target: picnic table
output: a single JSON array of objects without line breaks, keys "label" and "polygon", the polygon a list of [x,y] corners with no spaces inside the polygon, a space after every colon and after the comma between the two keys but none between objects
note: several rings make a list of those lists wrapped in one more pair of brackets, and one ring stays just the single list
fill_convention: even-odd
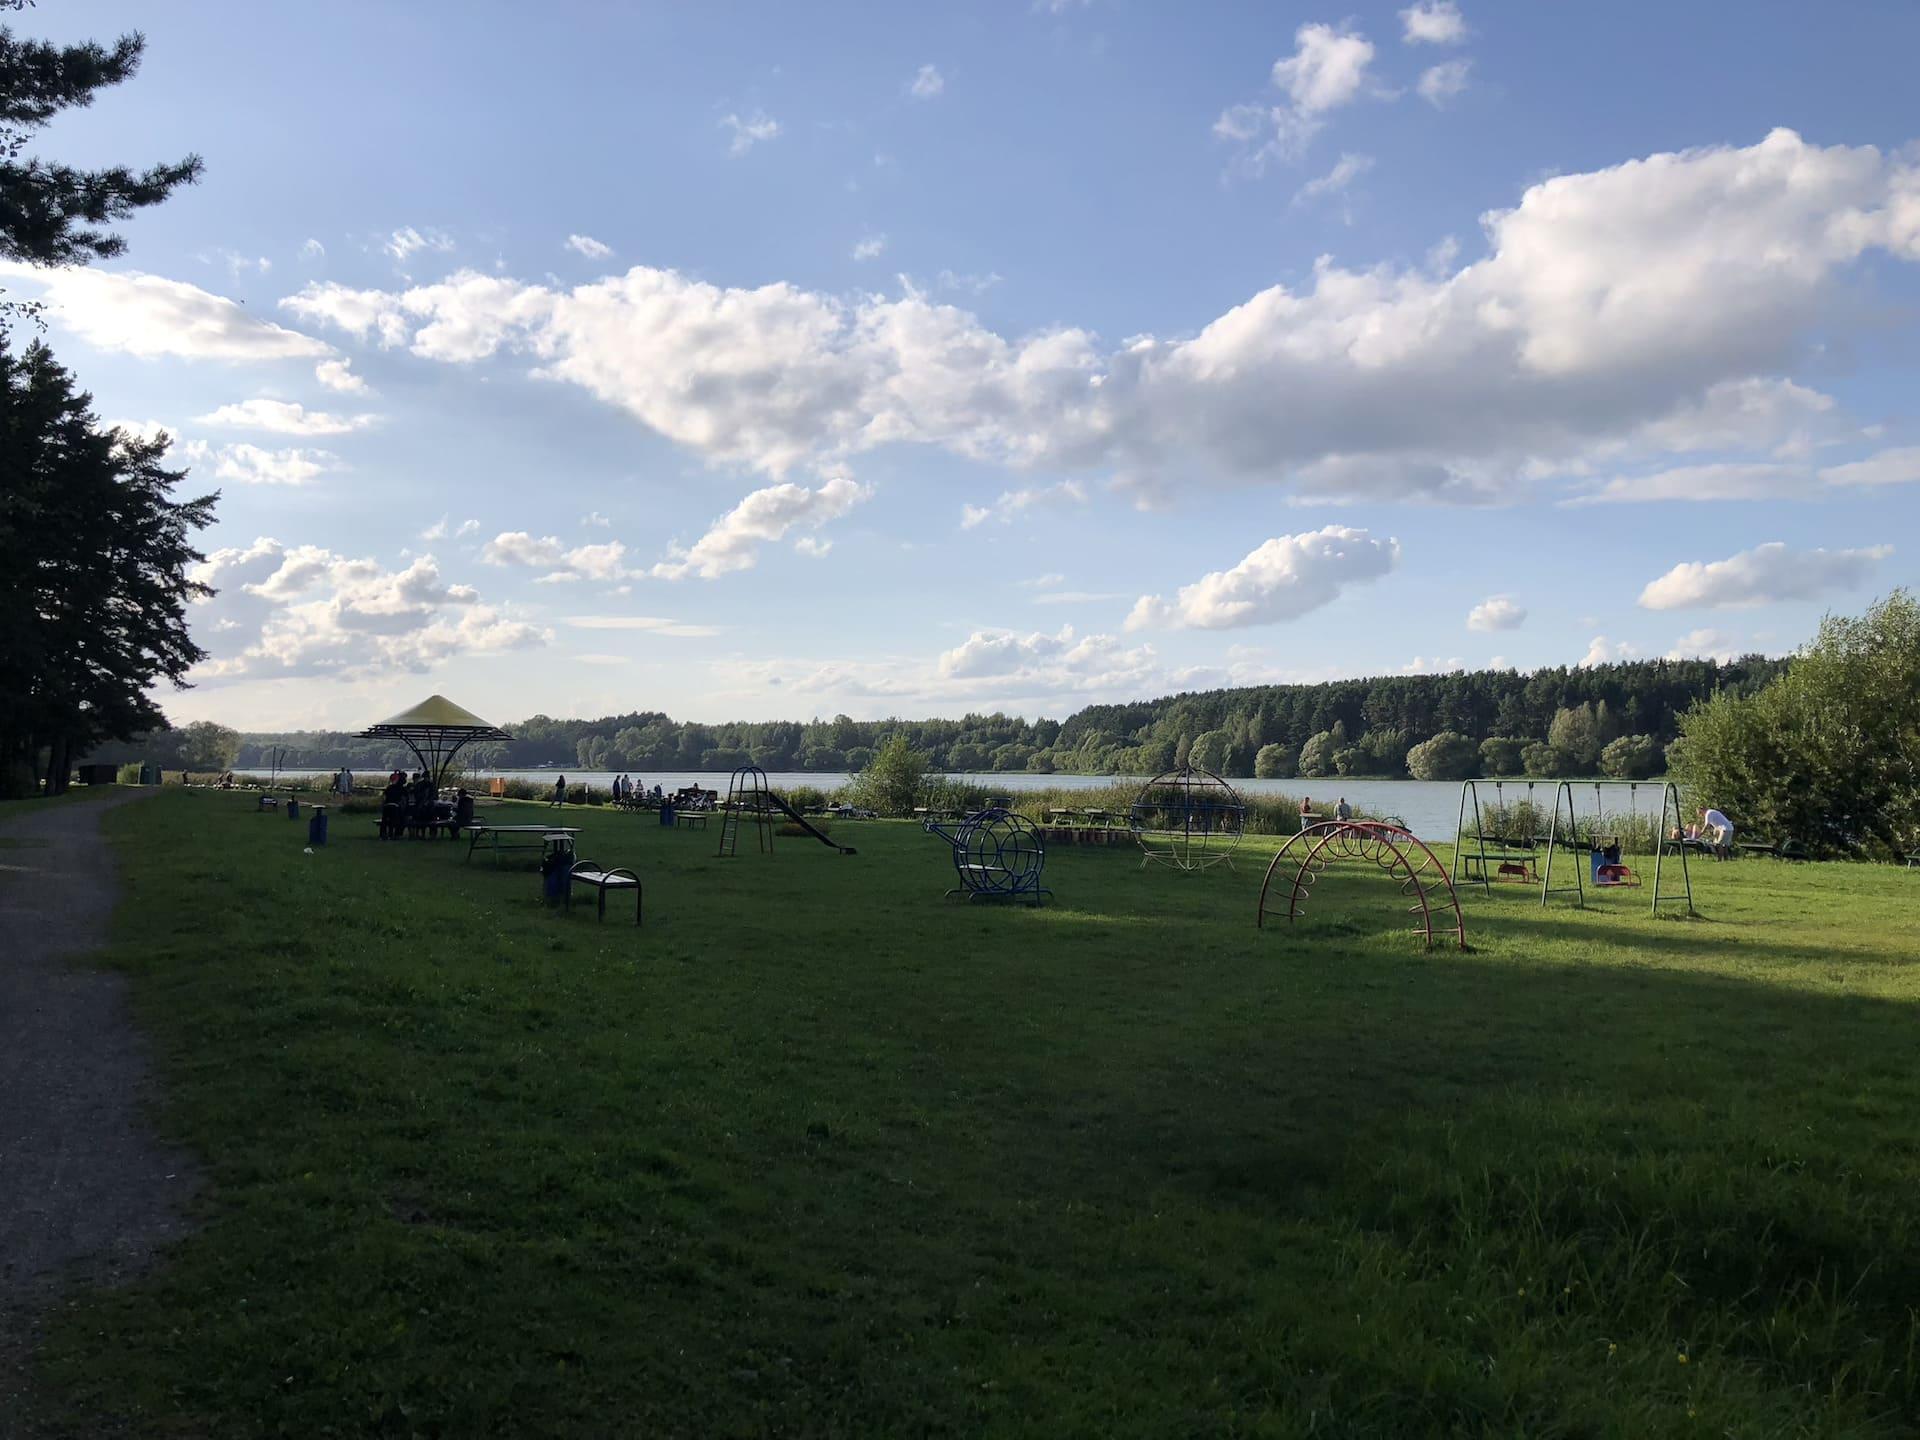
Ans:
[{"label": "picnic table", "polygon": [[578,828],[547,825],[495,825],[476,823],[470,827],[470,839],[469,850],[466,858],[470,862],[474,850],[484,844],[492,852],[496,866],[500,850],[524,849],[538,851],[544,850],[546,836],[563,834],[576,837],[580,832]]},{"label": "picnic table", "polygon": [[706,810],[675,809],[674,816],[676,825],[687,828],[705,829],[713,811]]}]

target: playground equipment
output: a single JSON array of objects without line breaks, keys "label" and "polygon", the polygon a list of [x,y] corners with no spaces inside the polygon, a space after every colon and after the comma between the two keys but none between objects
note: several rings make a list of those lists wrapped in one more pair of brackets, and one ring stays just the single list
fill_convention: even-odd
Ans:
[{"label": "playground equipment", "polygon": [[[730,778],[726,802],[721,811],[721,827],[717,859],[737,855],[740,830],[743,822],[754,825],[758,853],[772,854],[775,831],[773,815],[776,811],[804,833],[844,855],[856,855],[854,847],[841,845],[806,820],[769,787],[765,772],[760,766],[748,765],[735,770]],[[670,811],[662,809],[662,824],[670,823]]]},{"label": "playground equipment", "polygon": [[744,822],[754,827],[757,852],[770,854],[773,848],[774,830],[771,794],[764,771],[759,766],[746,766],[735,770],[730,778],[727,797],[722,812],[718,856],[725,857],[736,855],[740,830]]},{"label": "playground equipment", "polygon": [[[1626,788],[1629,801],[1627,835],[1639,833],[1638,790],[1642,784],[1660,790],[1661,804],[1657,820],[1650,813],[1654,874],[1649,913],[1658,914],[1662,904],[1685,905],[1688,916],[1695,914],[1685,845],[1677,848],[1682,882],[1677,893],[1667,887],[1664,862],[1670,846],[1664,838],[1684,824],[1677,786],[1666,781],[1562,780],[1536,782],[1464,781],[1462,787],[1451,879],[1479,885],[1486,894],[1501,879],[1539,885],[1543,909],[1554,895],[1571,894],[1577,907],[1585,904],[1587,888],[1640,888],[1644,881],[1623,859],[1622,837],[1602,833],[1608,821],[1603,793]],[[1554,786],[1554,801],[1545,836],[1536,832],[1537,819],[1530,819],[1528,835],[1487,834],[1479,787],[1494,784],[1496,812],[1507,815],[1503,792],[1504,783],[1526,784],[1530,803],[1535,784]],[[1593,787],[1593,809],[1584,836],[1580,832],[1574,796],[1574,786]],[[1553,862],[1570,850],[1584,851],[1584,862],[1563,867],[1557,880]],[[1537,817],[1538,811],[1529,803],[1527,816]],[[1541,845],[1545,846],[1544,858],[1536,858]],[[1471,810],[1472,832],[1466,827]]]},{"label": "playground equipment", "polygon": [[923,828],[949,843],[959,885],[946,893],[947,898],[1006,900],[1026,899],[1037,905],[1053,893],[1042,885],[1046,850],[1039,832],[1025,817],[1003,808],[995,807],[971,813],[957,822],[928,819]]},{"label": "playground equipment", "polygon": [[1243,837],[1246,808],[1241,796],[1225,779],[1205,769],[1187,766],[1158,775],[1142,788],[1129,810],[1129,822],[1144,851],[1142,868],[1157,862],[1185,872],[1203,870],[1220,863],[1231,867],[1231,854]]},{"label": "playground equipment", "polygon": [[1334,861],[1352,859],[1371,862],[1398,884],[1400,894],[1410,900],[1405,912],[1413,917],[1412,931],[1423,938],[1425,948],[1432,950],[1435,934],[1452,937],[1460,950],[1467,950],[1464,922],[1456,891],[1447,871],[1430,849],[1402,826],[1359,820],[1331,820],[1311,824],[1287,839],[1268,866],[1258,899],[1257,926],[1262,929],[1269,914],[1284,915],[1290,922],[1301,917],[1316,880]]}]

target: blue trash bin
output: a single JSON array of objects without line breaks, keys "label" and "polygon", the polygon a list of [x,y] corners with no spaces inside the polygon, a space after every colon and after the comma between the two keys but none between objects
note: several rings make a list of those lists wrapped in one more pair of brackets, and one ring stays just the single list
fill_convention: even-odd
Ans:
[{"label": "blue trash bin", "polygon": [[286,817],[290,820],[297,820],[299,816],[299,801],[293,797],[288,798],[285,808]]},{"label": "blue trash bin", "polygon": [[672,827],[675,819],[675,806],[671,803],[663,803],[660,810],[660,824],[664,827]]},{"label": "blue trash bin", "polygon": [[317,848],[327,844],[328,820],[326,806],[314,806],[312,811],[308,827],[308,844]]},{"label": "blue trash bin", "polygon": [[549,837],[542,860],[542,885],[544,899],[549,906],[570,905],[571,876],[574,854],[570,837]]}]

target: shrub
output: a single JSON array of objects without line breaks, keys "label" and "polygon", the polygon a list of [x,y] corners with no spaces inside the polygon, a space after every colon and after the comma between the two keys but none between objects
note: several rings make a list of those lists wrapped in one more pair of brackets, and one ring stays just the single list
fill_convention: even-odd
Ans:
[{"label": "shrub", "polygon": [[1548,743],[1567,760],[1566,771],[1570,773],[1590,774],[1602,745],[1600,728],[1594,709],[1589,703],[1574,707],[1557,710],[1549,730]]},{"label": "shrub", "polygon": [[1480,743],[1480,760],[1482,773],[1489,776],[1504,777],[1523,773],[1523,754],[1528,742],[1510,737],[1490,737]]},{"label": "shrub", "polygon": [[1562,776],[1574,769],[1574,762],[1550,744],[1536,741],[1527,744],[1522,751],[1523,773],[1529,776],[1540,777]]},{"label": "shrub", "polygon": [[1817,854],[1901,855],[1920,842],[1920,715],[1913,698],[1920,693],[1920,605],[1907,590],[1897,590],[1859,618],[1828,616],[1785,674],[1749,697],[1721,693],[1695,705],[1679,720],[1683,739],[1667,757],[1693,806],[1716,805],[1744,830],[1778,839],[1796,838]]},{"label": "shrub", "polygon": [[1642,779],[1651,776],[1658,770],[1662,757],[1661,748],[1654,737],[1647,735],[1620,736],[1606,745],[1600,755],[1599,763],[1601,772],[1609,777],[1625,779]]},{"label": "shrub", "polygon": [[1194,768],[1207,770],[1217,774],[1225,773],[1231,759],[1231,737],[1225,729],[1216,729],[1203,732],[1195,737],[1190,748],[1188,763]]},{"label": "shrub", "polygon": [[1338,742],[1332,729],[1313,734],[1304,744],[1298,757],[1298,774],[1304,777],[1325,777],[1335,773],[1334,755]]},{"label": "shrub", "polygon": [[1408,751],[1406,758],[1407,769],[1415,778],[1425,780],[1457,780],[1472,777],[1478,770],[1479,747],[1465,735],[1452,731],[1444,731]]},{"label": "shrub", "polygon": [[1287,778],[1293,776],[1295,769],[1295,753],[1290,746],[1279,743],[1271,743],[1260,747],[1256,755],[1254,770],[1256,778]]},{"label": "shrub", "polygon": [[904,736],[896,735],[889,739],[862,769],[848,789],[854,803],[882,815],[907,816],[920,804],[928,757],[911,746]]}]

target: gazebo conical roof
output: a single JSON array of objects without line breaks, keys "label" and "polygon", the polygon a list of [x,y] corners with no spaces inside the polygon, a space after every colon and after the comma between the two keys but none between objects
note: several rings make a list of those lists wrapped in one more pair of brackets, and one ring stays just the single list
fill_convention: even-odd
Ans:
[{"label": "gazebo conical roof", "polygon": [[512,740],[508,733],[443,696],[436,694],[360,733],[359,738],[396,738],[408,745],[438,786],[457,752],[472,741]]}]

